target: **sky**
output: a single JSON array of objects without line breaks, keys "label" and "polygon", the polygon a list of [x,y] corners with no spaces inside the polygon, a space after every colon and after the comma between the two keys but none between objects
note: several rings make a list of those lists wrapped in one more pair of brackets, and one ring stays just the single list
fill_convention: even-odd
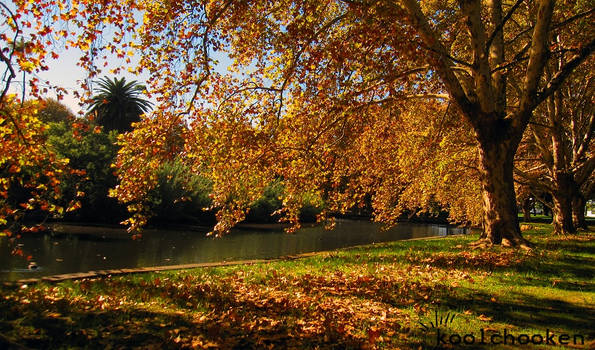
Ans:
[{"label": "sky", "polygon": [[[71,109],[75,114],[82,110],[79,101],[73,94],[74,90],[81,92],[81,82],[85,81],[87,74],[77,63],[82,54],[78,48],[71,48],[67,49],[59,49],[54,52],[60,56],[56,59],[48,58],[46,63],[50,70],[40,72],[35,75],[41,82],[49,81],[51,85],[58,86],[66,89],[68,94],[63,96],[61,102]],[[110,78],[124,78],[128,81],[135,80],[144,85],[149,76],[148,72],[138,76],[131,74],[126,69],[139,62],[141,51],[130,57],[132,64],[126,64],[125,59],[115,57],[115,55],[109,56],[107,60],[108,66],[103,68],[103,61],[95,62],[102,70],[98,78],[106,76]],[[15,93],[20,97],[22,95],[23,81],[23,73],[18,71],[17,76],[11,83],[10,92]],[[221,53],[213,53],[213,57],[220,62],[214,69],[216,71],[226,71],[231,61],[227,56]],[[96,44],[101,46],[110,40],[113,33],[107,29]],[[30,98],[27,81],[32,78],[29,74],[25,78],[25,99]],[[115,75],[109,72],[111,68],[122,67],[119,74]],[[56,98],[56,93],[50,90],[45,97]],[[139,11],[137,20],[142,23],[142,15]],[[155,104],[156,100],[148,99]],[[0,25],[0,33],[2,30],[3,25]],[[28,34],[24,32],[25,40]],[[44,84],[39,86],[44,88]]]},{"label": "sky", "polygon": [[[61,102],[68,106],[72,111],[76,113],[80,111],[79,100],[74,97],[73,92],[77,90],[80,91],[81,82],[85,81],[87,74],[77,63],[82,54],[78,48],[56,48],[58,49],[54,52],[60,56],[56,59],[48,57],[46,62],[50,70],[40,72],[34,75],[40,80],[40,88],[45,86],[44,82],[49,81],[51,85],[56,85],[66,89],[68,93]],[[119,78],[124,77],[127,81],[136,80],[143,84],[148,77],[148,74],[137,76],[127,72],[126,68],[131,64],[126,64],[123,58],[112,57],[108,59],[108,67],[102,68],[102,72],[99,77],[107,76],[111,78],[117,77]],[[21,70],[15,79],[11,80],[10,93],[16,93],[20,98],[22,94],[23,82],[23,75]],[[111,30],[107,29],[101,36],[100,41],[95,44],[101,45],[110,40],[113,34]],[[35,30],[21,27],[24,31],[23,36],[25,40]],[[116,67],[125,67],[117,76],[108,72]],[[26,85],[25,98],[31,98],[27,90],[28,86],[27,81],[33,77],[26,75],[25,80]],[[5,24],[0,24],[0,33],[10,33]],[[15,4],[9,1],[7,5],[11,11],[16,12]],[[140,56],[136,55],[130,58],[135,65],[139,60]],[[56,97],[55,91],[51,91],[44,97]],[[137,20],[142,22],[142,15],[139,11]],[[103,66],[103,61],[96,63],[100,66]],[[15,69],[19,66],[14,64]]]},{"label": "sky", "polygon": [[[49,70],[36,74],[40,82],[49,81],[51,85],[56,85],[66,89],[68,94],[64,96],[61,102],[71,109],[75,114],[82,110],[79,101],[72,93],[77,90],[81,91],[81,82],[86,80],[87,73],[76,64],[81,56],[81,51],[76,48],[71,48],[67,50],[56,51],[59,55],[58,59],[48,59],[47,63]],[[136,53],[131,59],[132,63],[128,65],[123,58],[112,57],[107,59],[108,67],[102,67],[102,71],[99,77],[120,78],[124,77],[127,81],[131,81],[135,80],[144,85],[149,76],[148,71],[138,76],[128,72],[127,68],[136,64],[140,59],[140,53]],[[227,70],[227,68],[231,63],[231,59],[222,53],[213,53],[213,57],[218,63],[213,70],[222,72]],[[22,93],[22,72],[17,74],[17,78],[12,81],[11,88],[11,92],[16,94],[20,97]],[[114,75],[108,71],[117,67],[123,67],[118,75]],[[45,97],[49,97],[56,98],[56,93],[50,90]],[[155,105],[156,101],[152,99],[147,99]],[[103,61],[98,62],[99,67],[103,65]],[[26,99],[31,96],[26,91]],[[26,80],[32,78],[27,75]]]},{"label": "sky", "polygon": [[[66,89],[68,93],[61,102],[70,108],[74,113],[78,113],[82,109],[79,105],[79,100],[74,97],[73,92],[80,89],[81,83],[86,77],[86,73],[77,63],[81,55],[81,50],[72,49],[56,52],[60,55],[58,59],[49,59],[47,62],[49,70],[35,74],[41,82],[49,81],[52,85],[56,85]],[[115,59],[113,58],[108,60],[108,67],[102,69],[102,73],[100,77],[107,76],[111,78],[115,77],[119,78],[124,77],[127,81],[136,80],[143,84],[149,75],[146,74],[139,76],[133,75],[124,69],[116,76],[109,73],[109,69],[119,66],[125,66],[124,59]],[[16,93],[20,96],[22,93],[22,83],[23,77],[21,72],[13,81],[11,85],[11,92]],[[56,93],[50,90],[46,96],[56,98]],[[26,91],[26,98],[31,97]],[[31,76],[26,76],[27,81]]]}]

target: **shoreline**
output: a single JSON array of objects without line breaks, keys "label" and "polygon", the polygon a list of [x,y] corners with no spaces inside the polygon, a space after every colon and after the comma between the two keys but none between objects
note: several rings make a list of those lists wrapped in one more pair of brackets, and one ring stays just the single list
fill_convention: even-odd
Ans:
[{"label": "shoreline", "polygon": [[112,269],[51,275],[37,278],[28,278],[15,281],[6,281],[0,282],[7,287],[22,287],[23,285],[36,284],[42,282],[56,282],[71,281],[85,279],[92,279],[143,273],[151,273],[163,271],[180,271],[192,269],[230,266],[263,264],[275,262],[288,261],[313,257],[320,255],[336,253],[353,249],[360,249],[370,247],[379,247],[396,242],[400,242],[424,240],[433,240],[445,238],[454,238],[468,235],[466,234],[456,234],[454,235],[412,238],[393,241],[375,243],[351,246],[337,249],[303,253],[292,255],[287,255],[276,258],[266,259],[257,259],[209,262],[183,264],[169,265],[163,265],[135,268]]},{"label": "shoreline", "polygon": [[[34,235],[47,233],[56,234],[83,235],[102,236],[116,236],[131,235],[123,225],[113,225],[98,223],[58,222],[52,222],[45,225],[51,230],[44,231],[37,233],[24,233]],[[142,231],[142,234],[148,233],[149,234],[159,231],[193,231],[206,233],[212,230],[212,226],[177,224],[157,226],[149,226]],[[284,223],[253,223],[247,222],[236,225],[232,230],[244,231],[248,230],[281,231],[291,225]],[[468,226],[461,226],[454,224],[444,223],[432,221],[422,221],[414,220],[412,221],[398,221],[397,224],[404,223],[414,224],[437,225],[452,228],[465,228],[469,230],[475,229],[478,227]],[[353,218],[336,218],[337,221],[346,221],[376,223],[368,219],[359,217]],[[314,227],[324,224],[307,222],[302,224],[302,228]]]},{"label": "shoreline", "polygon": [[356,246],[315,253],[308,257],[288,257],[284,260],[254,261],[250,264],[216,266],[183,270],[165,270],[40,283],[15,288],[0,286],[4,298],[0,299],[1,347],[6,344],[31,348],[226,348],[366,348],[370,349],[433,348],[437,345],[436,329],[429,328],[431,322],[447,317],[449,326],[440,328],[441,333],[448,332],[445,341],[454,344],[461,338],[490,339],[507,333],[520,343],[524,334],[536,335],[527,348],[543,348],[544,337],[556,333],[556,345],[564,344],[566,334],[578,335],[578,347],[591,348],[595,342],[595,331],[588,325],[593,323],[595,235],[593,229],[571,236],[554,236],[550,225],[538,224],[524,234],[536,247],[531,251],[499,247],[472,249],[468,245],[478,238],[478,234],[414,239]]}]

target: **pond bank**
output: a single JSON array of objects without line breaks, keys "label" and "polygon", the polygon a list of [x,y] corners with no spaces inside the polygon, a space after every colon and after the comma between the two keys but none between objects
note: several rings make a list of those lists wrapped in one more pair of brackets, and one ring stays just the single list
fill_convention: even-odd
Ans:
[{"label": "pond bank", "polygon": [[[44,282],[61,282],[69,280],[92,279],[103,277],[111,278],[120,275],[165,271],[182,270],[239,265],[249,265],[299,259],[311,257],[322,254],[328,254],[332,251],[324,251],[320,252],[311,252],[285,256],[277,258],[228,261],[174,265],[168,265],[144,267],[140,268],[102,270],[55,275],[47,276],[40,278],[33,278],[23,279],[12,282],[4,282],[3,285],[7,287],[21,287],[24,285],[29,285]],[[426,238],[414,238],[402,241],[439,239],[443,237],[428,237]],[[349,247],[355,250],[359,246]],[[459,235],[452,235],[449,237],[454,237]]]},{"label": "pond bank", "polygon": [[[466,230],[437,225],[402,223],[385,232],[380,225],[364,221],[337,220],[336,229],[328,231],[321,226],[304,227],[294,234],[286,234],[281,227],[274,229],[259,226],[233,230],[231,234],[220,238],[206,237],[209,228],[146,230],[140,239],[133,240],[125,230],[115,228],[87,227],[68,225],[56,227],[56,233],[23,235],[18,241],[23,256],[10,255],[13,248],[7,239],[0,239],[0,281],[15,281],[25,279],[37,279],[48,276],[69,274],[93,271],[126,270],[168,265],[179,265],[252,260],[265,260],[319,251],[325,251],[350,246],[422,237],[441,236],[460,233]],[[28,264],[33,262],[37,268],[29,269]]]},{"label": "pond bank", "polygon": [[469,250],[468,243],[476,239],[475,235],[384,243],[321,253],[301,259],[175,271],[164,271],[50,283],[45,282],[19,289],[3,288],[0,303],[0,345],[52,348],[87,347],[94,348],[304,348],[434,348],[437,340],[436,331],[429,323],[438,320],[444,323],[441,329],[451,335],[474,334],[478,342],[481,336],[502,335],[504,331],[523,341],[522,334],[552,336],[555,343],[578,340],[577,348],[592,348],[595,334],[591,326],[595,321],[595,233],[591,231],[567,237],[552,237],[550,225],[537,224],[535,228],[524,233],[537,247],[529,253],[508,249]]}]

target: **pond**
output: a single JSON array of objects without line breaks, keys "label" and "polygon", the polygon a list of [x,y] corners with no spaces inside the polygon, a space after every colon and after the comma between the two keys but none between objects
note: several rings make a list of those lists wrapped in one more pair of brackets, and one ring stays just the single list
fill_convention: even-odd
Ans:
[{"label": "pond", "polygon": [[11,281],[27,278],[34,278],[58,274],[99,270],[224,261],[252,259],[266,259],[302,253],[328,250],[359,245],[408,239],[466,233],[466,229],[434,224],[401,223],[390,229],[383,232],[380,225],[367,221],[338,219],[334,230],[329,231],[320,226],[303,228],[292,234],[285,233],[280,229],[234,229],[230,234],[220,238],[206,237],[207,228],[202,231],[191,230],[147,230],[141,239],[133,240],[122,229],[96,228],[90,229],[82,227],[71,226],[67,231],[72,233],[30,235],[22,237],[18,242],[25,256],[31,255],[37,269],[28,269],[29,262],[24,257],[12,255],[11,251],[14,247],[6,237],[0,237],[0,280]]}]

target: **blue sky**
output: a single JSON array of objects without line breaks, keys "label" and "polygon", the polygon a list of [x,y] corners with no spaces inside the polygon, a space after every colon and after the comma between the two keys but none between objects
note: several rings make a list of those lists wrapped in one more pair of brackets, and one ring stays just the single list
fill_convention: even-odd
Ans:
[{"label": "blue sky", "polygon": [[[87,74],[77,63],[81,55],[81,51],[78,49],[71,48],[67,50],[56,51],[59,55],[58,59],[48,59],[47,64],[50,70],[41,72],[36,75],[45,87],[45,81],[49,81],[51,85],[56,85],[66,89],[68,93],[61,102],[70,108],[74,113],[78,113],[82,109],[79,105],[79,100],[74,97],[73,92],[76,90],[81,91],[81,82],[86,80]],[[107,59],[108,66],[103,68],[103,60],[96,63],[102,70],[99,77],[107,76],[110,78],[117,77],[119,78],[124,77],[128,81],[136,80],[140,83],[144,84],[150,75],[146,72],[139,76],[128,73],[127,68],[135,66],[141,57],[137,54],[131,58],[132,64],[126,64],[125,59],[121,59],[114,57]],[[213,57],[219,62],[213,69],[217,71],[226,71],[231,61],[223,52],[213,53]],[[22,72],[19,72],[11,85],[11,92],[17,93],[20,98],[22,91]],[[115,75],[109,71],[117,67],[122,67],[121,72]],[[50,90],[46,96],[56,98],[56,93]],[[30,98],[28,91],[25,98]],[[27,75],[27,80],[32,77]],[[157,101],[149,99],[154,103]]]},{"label": "blue sky", "polygon": [[[58,59],[48,59],[49,70],[35,75],[43,82],[48,81],[53,85],[57,85],[66,89],[68,93],[61,102],[66,105],[75,113],[80,112],[79,100],[73,96],[73,92],[80,89],[81,82],[85,80],[87,74],[77,63],[81,55],[81,50],[72,49],[56,52],[60,55]],[[102,69],[102,76],[115,77],[108,71],[119,66],[128,67],[123,59],[110,59],[108,62],[108,67]],[[124,77],[128,80],[136,80],[143,84],[148,75],[144,74],[141,76],[132,75],[124,69],[116,77]],[[11,85],[11,91],[18,94],[20,98],[22,91],[22,72],[17,75],[17,77]],[[55,92],[51,91],[45,96],[56,98]],[[30,95],[26,92],[26,99]],[[26,79],[30,78],[29,74]]]},{"label": "blue sky", "polygon": [[[83,52],[76,48],[63,49],[59,47],[55,53],[60,54],[58,59],[47,58],[47,64],[50,70],[40,72],[35,75],[39,79],[41,87],[45,87],[45,81],[49,81],[51,85],[59,86],[66,89],[68,94],[64,96],[62,103],[69,107],[73,112],[77,113],[82,110],[79,104],[79,100],[74,97],[73,92],[76,91],[82,92],[80,86],[85,81],[87,74],[77,63]],[[140,60],[140,52],[131,57],[132,64],[127,64],[124,58],[119,58],[112,56],[107,59],[108,66],[103,68],[103,60],[98,60],[95,64],[103,70],[98,77],[108,76],[110,78],[118,77],[119,78],[124,77],[127,81],[136,80],[141,83],[145,83],[149,75],[146,72],[139,76],[133,75],[126,70]],[[18,72],[16,78],[12,81],[10,89],[11,93],[15,93],[20,97],[22,93],[23,81],[23,77],[22,72]],[[224,54],[219,52],[212,55],[220,62],[214,69],[218,71],[225,71],[231,60]],[[105,29],[105,31],[95,44],[101,46],[111,39],[113,33],[109,29]],[[122,68],[119,74],[115,75],[109,71],[117,66]],[[51,90],[43,97],[56,97],[56,93]],[[26,99],[31,97],[28,90],[29,86],[26,83]],[[142,22],[142,15],[139,11],[137,20]],[[33,77],[28,74],[25,79],[25,83]],[[24,34],[25,40],[28,36],[27,29]]]},{"label": "blue sky", "polygon": [[[72,95],[75,90],[80,90],[81,82],[86,80],[87,74],[77,63],[82,54],[81,50],[73,48],[67,49],[58,47],[62,44],[56,44],[57,48],[55,53],[59,54],[59,59],[53,59],[49,56],[46,62],[50,70],[40,72],[34,75],[39,79],[41,88],[45,87],[45,81],[49,81],[51,85],[56,85],[66,89],[68,93],[61,102],[66,105],[75,113],[80,112],[79,100]],[[103,61],[95,63],[103,70],[99,77],[107,76],[111,78],[116,76],[108,71],[116,67],[125,67],[116,77],[124,77],[128,80],[136,80],[142,83],[147,79],[148,75],[136,76],[131,74],[126,70],[130,65],[125,63],[125,59],[119,59],[115,57],[108,58],[108,66],[103,68]],[[21,70],[17,75],[17,77],[11,82],[10,93],[16,93],[21,98],[23,85],[23,75]],[[111,40],[113,34],[111,29],[106,29],[96,43],[98,45],[102,45],[106,42]],[[34,30],[21,27],[24,31],[22,36],[26,42],[28,35]],[[7,33],[12,33],[5,24],[0,24],[0,32]],[[8,2],[7,5],[12,12],[16,11],[14,3]],[[26,91],[29,88],[27,82],[32,76],[27,74],[25,79]],[[136,55],[131,58],[134,64],[139,61],[140,56]],[[44,97],[56,97],[55,91],[51,91]],[[139,11],[137,20],[142,21],[142,15]],[[26,92],[25,99],[30,98],[28,91]],[[17,68],[16,64],[13,65]]]}]

